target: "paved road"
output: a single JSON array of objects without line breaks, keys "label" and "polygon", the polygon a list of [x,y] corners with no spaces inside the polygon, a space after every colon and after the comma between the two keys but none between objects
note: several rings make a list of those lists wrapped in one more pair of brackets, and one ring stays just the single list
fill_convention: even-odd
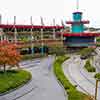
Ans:
[{"label": "paved road", "polygon": [[[90,93],[88,94],[94,95],[95,93],[95,79],[93,78],[93,74],[91,74],[87,72],[85,72],[87,71],[83,69],[83,67],[85,63],[86,62],[80,59],[80,58],[76,56],[77,57],[71,57],[71,59],[68,59],[70,60],[64,62],[63,67],[64,74],[66,75],[73,84],[78,86],[77,89],[85,93]],[[100,94],[99,96],[100,92],[100,87],[98,90],[98,100],[100,100]]]},{"label": "paved road", "polygon": [[[49,57],[41,60],[31,61],[21,63],[22,67],[28,68],[26,69],[30,71],[31,71],[33,78],[32,76],[32,81],[28,84],[23,87],[22,88],[24,89],[21,89],[21,88],[15,91],[11,93],[4,96],[0,97],[0,100],[67,100],[67,98],[65,96],[63,88],[59,85],[54,75],[52,70],[52,66],[54,59],[55,58],[51,56]],[[26,90],[26,94],[25,92]]]}]

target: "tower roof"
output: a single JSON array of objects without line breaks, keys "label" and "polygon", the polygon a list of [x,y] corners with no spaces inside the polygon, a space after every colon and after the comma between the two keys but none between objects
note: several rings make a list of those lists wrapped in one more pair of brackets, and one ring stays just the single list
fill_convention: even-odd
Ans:
[{"label": "tower roof", "polygon": [[68,24],[81,24],[81,23],[85,24],[89,24],[89,23],[88,19],[87,21],[83,20],[85,21],[76,21],[78,22],[74,21],[69,21],[65,22]]},{"label": "tower roof", "polygon": [[77,12],[73,12],[73,14],[82,14],[82,12],[76,11]]}]

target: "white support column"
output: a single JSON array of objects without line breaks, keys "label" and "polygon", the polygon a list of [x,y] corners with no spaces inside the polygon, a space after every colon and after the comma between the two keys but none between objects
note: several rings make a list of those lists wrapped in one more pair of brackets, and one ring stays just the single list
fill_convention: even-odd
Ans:
[{"label": "white support column", "polygon": [[4,34],[4,40],[7,40],[6,34]]},{"label": "white support column", "polygon": [[44,46],[43,37],[43,28],[41,28],[41,42],[42,40],[41,44],[42,42],[42,48]]},{"label": "white support column", "polygon": [[43,56],[44,52],[44,47],[43,36],[43,28],[41,28],[41,53]]},{"label": "white support column", "polygon": [[[43,32],[43,27],[42,29],[41,27],[41,47],[42,45],[41,49],[41,53],[43,56],[44,52],[44,47],[43,49],[44,45],[43,39],[44,41]],[[44,26],[43,18],[41,17],[40,16],[41,20],[41,23],[42,27]]]},{"label": "white support column", "polygon": [[2,15],[0,13],[0,24],[2,24]]},{"label": "white support column", "polygon": [[1,41],[5,40],[4,39],[4,36],[3,29],[0,28],[0,33]]},{"label": "white support column", "polygon": [[31,46],[32,54],[34,54],[34,41],[33,32],[31,28]]},{"label": "white support column", "polygon": [[[53,30],[53,39],[55,40],[56,39],[56,35],[54,34],[56,34],[55,29],[54,27]],[[53,19],[53,26],[55,26],[55,19]]]},{"label": "white support column", "polygon": [[6,34],[3,32],[3,29],[0,29],[1,37],[2,40],[7,40]]},{"label": "white support column", "polygon": [[55,35],[56,31],[55,33],[55,28],[53,28],[53,38],[55,41],[56,37]]},{"label": "white support column", "polygon": [[17,30],[18,29],[14,28],[14,42],[17,43]]},{"label": "white support column", "polygon": [[[41,28],[41,39],[42,41],[44,37],[43,36],[43,28]],[[41,20],[41,25],[44,26],[43,18],[41,17],[40,16]]]},{"label": "white support column", "polygon": [[60,30],[61,36],[61,41],[63,41],[63,30],[62,29]]},{"label": "white support column", "polygon": [[[3,29],[0,28],[0,40],[3,41],[3,37],[4,33],[3,34]],[[2,24],[2,15],[0,13],[0,24]]]},{"label": "white support column", "polygon": [[0,41],[3,41],[3,36],[1,32],[0,33]]},{"label": "white support column", "polygon": [[15,26],[16,24],[16,16],[14,16],[14,42],[17,43],[17,30]]},{"label": "white support column", "polygon": [[[60,30],[61,34],[61,39],[63,42],[64,37],[63,36],[63,29]],[[64,27],[65,26],[63,20],[61,20],[61,25]]]},{"label": "white support column", "polygon": [[31,31],[31,46],[32,54],[34,54],[34,46],[33,39],[34,41],[33,32],[33,27],[32,16],[30,18],[30,22],[32,26]]}]

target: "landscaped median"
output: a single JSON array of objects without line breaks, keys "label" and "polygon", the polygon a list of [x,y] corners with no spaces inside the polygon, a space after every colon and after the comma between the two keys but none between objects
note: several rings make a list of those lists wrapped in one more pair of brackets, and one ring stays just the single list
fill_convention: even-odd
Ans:
[{"label": "landscaped median", "polygon": [[96,68],[91,65],[90,60],[87,60],[85,65],[84,68],[89,72],[95,72],[96,70]]},{"label": "landscaped median", "polygon": [[30,73],[30,72],[23,70],[9,70],[4,73],[3,71],[0,71],[0,95],[8,92],[21,86],[28,82],[31,78],[32,77]]},{"label": "landscaped median", "polygon": [[92,57],[95,50],[95,48],[85,48],[83,49],[79,52],[81,59],[85,59],[90,58]]},{"label": "landscaped median", "polygon": [[65,90],[68,95],[68,100],[94,100],[90,98],[91,97],[77,90],[75,86],[71,84],[67,78],[64,74],[61,66],[64,61],[68,59],[69,59],[69,57],[63,56],[59,56],[54,63],[54,72],[57,78],[61,83],[65,89]]}]

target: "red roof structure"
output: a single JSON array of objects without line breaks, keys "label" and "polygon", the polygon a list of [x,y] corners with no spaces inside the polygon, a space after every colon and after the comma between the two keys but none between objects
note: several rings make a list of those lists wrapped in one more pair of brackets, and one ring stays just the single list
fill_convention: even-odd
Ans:
[{"label": "red roof structure", "polygon": [[15,28],[19,29],[23,28],[30,29],[32,28],[37,29],[42,29],[40,28],[47,29],[54,29],[52,28],[59,29],[63,29],[65,27],[63,26],[47,26],[35,25],[16,25],[8,24],[10,25],[4,24],[0,24],[0,28]]},{"label": "red roof structure", "polygon": [[91,36],[95,37],[100,36],[100,33],[88,33],[90,32],[86,33],[85,32],[83,33],[63,33],[63,36],[68,37],[73,37],[71,36],[78,37],[76,36],[80,37],[83,36],[84,37],[88,37],[86,36],[93,37]]},{"label": "red roof structure", "polygon": [[76,21],[67,21],[66,24],[78,24],[82,23],[85,24],[89,24],[89,21],[84,21],[86,20],[82,21],[78,21],[80,22]]}]

